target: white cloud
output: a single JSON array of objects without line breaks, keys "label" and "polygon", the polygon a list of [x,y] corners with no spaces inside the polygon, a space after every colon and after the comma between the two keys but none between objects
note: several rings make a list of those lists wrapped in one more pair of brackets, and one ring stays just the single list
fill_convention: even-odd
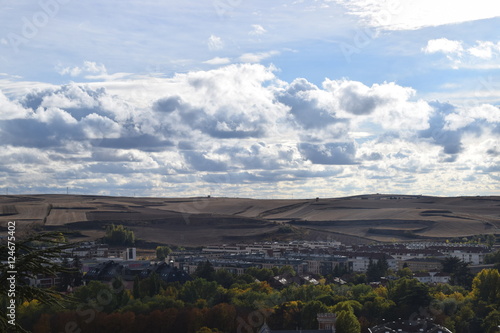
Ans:
[{"label": "white cloud", "polygon": [[266,33],[267,32],[265,28],[262,26],[257,24],[253,24],[255,25],[252,25],[253,30],[252,30],[248,33],[251,35],[262,35]]},{"label": "white cloud", "polygon": [[203,62],[204,63],[211,65],[226,65],[230,63],[232,61],[228,58],[226,57],[220,58],[222,57],[217,57],[213,58]]},{"label": "white cloud", "polygon": [[375,124],[379,124],[383,128],[389,130],[422,130],[428,128],[428,122],[432,109],[424,100],[412,100],[416,93],[414,89],[407,87],[403,87],[393,83],[375,84],[369,87],[360,82],[344,80],[332,80],[326,79],[322,86],[334,96],[333,105],[340,111],[339,116],[351,118],[358,123],[368,121]]},{"label": "white cloud", "polygon": [[277,51],[268,51],[268,52],[248,53],[243,54],[239,57],[239,61],[249,63],[257,63],[262,61],[263,60],[268,58],[279,54],[279,52]]},{"label": "white cloud", "polygon": [[84,61],[83,66],[79,67],[78,66],[72,67],[66,67],[59,70],[60,75],[69,75],[73,77],[81,76],[83,74],[103,75],[107,74],[107,72],[106,67],[102,64],[98,64],[95,62],[88,61]]},{"label": "white cloud", "polygon": [[454,69],[463,68],[486,69],[496,69],[500,68],[500,64],[499,60],[500,56],[500,42],[495,43],[490,41],[476,41],[475,45],[467,47],[462,41],[449,40],[445,38],[429,40],[426,47],[421,50],[426,54],[437,53],[444,53]]},{"label": "white cloud", "polygon": [[429,54],[433,53],[437,53],[439,52],[447,54],[462,54],[463,50],[462,42],[460,41],[449,40],[444,38],[429,40],[426,47],[422,49],[424,52]]},{"label": "white cloud", "polygon": [[24,118],[28,116],[30,112],[24,108],[18,103],[10,100],[5,96],[0,89],[0,120],[3,120],[19,118]]},{"label": "white cloud", "polygon": [[500,42],[494,43],[490,41],[477,41],[477,42],[476,46],[472,47],[467,50],[472,56],[477,57],[483,59],[491,59],[494,55],[498,56],[500,53]]},{"label": "white cloud", "polygon": [[[376,193],[382,185],[386,190],[403,191],[407,185],[414,191],[447,194],[433,184],[449,180],[446,167],[466,167],[467,171],[453,172],[459,179],[483,179],[489,172],[484,166],[494,164],[499,146],[497,128],[500,122],[498,108],[490,104],[463,109],[446,105],[430,104],[417,98],[415,89],[385,82],[369,86],[357,81],[326,79],[320,87],[304,79],[296,79],[289,83],[279,80],[274,68],[255,64],[238,64],[207,71],[195,71],[168,77],[149,78],[149,84],[143,84],[146,78],[68,85],[30,93],[13,101],[0,94],[0,106],[14,110],[0,120],[0,155],[9,157],[0,162],[0,173],[14,190],[13,183],[38,183],[41,189],[68,182],[86,193],[104,191],[111,194],[125,194],[124,188],[151,195],[192,195],[216,187],[221,194],[261,196],[265,193],[272,193],[296,191],[297,195],[316,196],[333,195],[328,184],[335,183],[337,195],[369,190]],[[237,185],[249,183],[254,194],[242,191]],[[143,189],[141,183],[154,187],[158,190]]]},{"label": "white cloud", "polygon": [[444,128],[447,130],[458,130],[463,128],[477,121],[485,120],[488,123],[500,123],[500,111],[499,107],[488,104],[483,104],[470,108],[461,108],[458,112],[447,115],[445,119],[446,123]]},{"label": "white cloud", "polygon": [[224,45],[222,38],[212,34],[208,39],[208,40],[207,44],[210,51],[214,51],[223,49]]},{"label": "white cloud", "polygon": [[500,17],[500,5],[489,0],[465,1],[443,0],[438,1],[430,0],[392,0],[388,1],[368,0],[326,0],[326,2],[334,2],[342,5],[347,8],[350,14],[358,17],[369,26],[379,28],[386,30],[411,30],[420,29],[426,27],[437,26],[479,20],[496,17]]}]

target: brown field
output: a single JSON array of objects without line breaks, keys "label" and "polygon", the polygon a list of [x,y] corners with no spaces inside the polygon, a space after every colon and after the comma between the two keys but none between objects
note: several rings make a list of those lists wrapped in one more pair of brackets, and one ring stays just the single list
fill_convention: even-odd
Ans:
[{"label": "brown field", "polygon": [[75,239],[94,239],[103,236],[107,225],[112,223],[126,226],[134,231],[137,238],[153,243],[162,243],[186,246],[200,246],[206,244],[299,239],[325,240],[333,239],[348,243],[452,238],[483,234],[500,234],[500,197],[455,197],[451,198],[420,196],[386,195],[370,195],[331,199],[318,199],[273,200],[233,198],[150,198],[56,195],[26,195],[22,196],[0,196],[0,234],[5,234],[5,222],[15,220],[19,228],[37,223],[47,230],[77,231],[81,235]]}]

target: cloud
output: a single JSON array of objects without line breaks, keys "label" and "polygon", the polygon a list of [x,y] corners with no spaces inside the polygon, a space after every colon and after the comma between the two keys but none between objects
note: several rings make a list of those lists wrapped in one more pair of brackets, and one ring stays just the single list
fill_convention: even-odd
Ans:
[{"label": "cloud", "polygon": [[475,46],[472,47],[467,50],[472,56],[483,59],[490,59],[494,56],[496,56],[500,55],[500,42],[494,43],[490,41],[477,41]]},{"label": "cloud", "polygon": [[426,47],[423,49],[424,53],[430,54],[439,52],[447,54],[460,54],[464,51],[463,46],[463,42],[459,41],[449,40],[444,38],[429,40]]},{"label": "cloud", "polygon": [[262,35],[266,33],[267,32],[262,25],[255,24],[251,26],[253,29],[248,33],[251,35]]},{"label": "cloud", "polygon": [[486,69],[496,69],[500,68],[498,61],[500,57],[500,42],[484,41],[479,40],[473,45],[465,45],[462,41],[450,40],[444,38],[429,40],[426,47],[421,50],[426,54],[439,53],[444,53],[454,69],[463,68]]},{"label": "cloud", "polygon": [[322,84],[316,85],[301,77],[285,83],[278,76],[275,67],[246,63],[230,65],[207,71],[194,71],[167,77],[144,77],[113,82],[105,81],[88,84],[75,83],[39,90],[35,89],[18,98],[0,94],[0,104],[5,111],[0,120],[0,154],[5,157],[0,163],[0,172],[13,190],[15,184],[37,182],[40,189],[69,184],[83,191],[127,194],[127,190],[133,188],[146,195],[180,195],[195,195],[219,185],[217,192],[226,195],[251,195],[250,189],[238,188],[238,184],[252,184],[251,190],[260,193],[289,193],[300,188],[304,196],[333,195],[324,179],[337,182],[336,195],[369,190],[375,192],[382,186],[389,191],[401,191],[411,186],[423,194],[427,188],[439,191],[434,184],[450,181],[446,167],[452,164],[457,179],[473,179],[483,183],[498,156],[500,125],[498,106],[492,105],[464,106],[419,100],[414,89],[389,82],[366,85],[358,81],[325,79]]},{"label": "cloud", "polygon": [[359,18],[364,23],[369,26],[386,30],[413,30],[450,24],[459,23],[492,18],[500,16],[500,6],[491,4],[490,0],[478,0],[474,2],[458,2],[451,0],[443,0],[439,1],[427,0],[394,0],[388,1],[366,0],[326,0],[326,2],[334,2],[343,6],[347,9],[349,14]]},{"label": "cloud", "polygon": [[80,67],[77,66],[73,67],[66,67],[59,70],[59,74],[64,75],[69,75],[73,77],[77,77],[83,74],[102,75],[106,75],[107,73],[106,67],[102,64],[99,64],[95,62],[88,61],[84,61],[83,65]]},{"label": "cloud", "polygon": [[297,79],[287,86],[285,90],[279,93],[277,97],[280,102],[290,107],[290,112],[299,125],[306,129],[314,129],[323,128],[335,123],[340,122],[345,120],[337,117],[334,109],[328,106],[325,100],[328,99],[327,93],[321,90],[316,86],[304,79]]},{"label": "cloud", "polygon": [[216,58],[213,58],[203,62],[204,63],[211,65],[225,65],[230,63],[231,62],[230,58],[224,57],[225,58],[218,57],[214,57]]},{"label": "cloud", "polygon": [[248,53],[246,53],[242,55],[238,58],[240,62],[251,63],[258,63],[265,59],[279,54],[279,52],[277,51],[268,51],[268,52]]},{"label": "cloud", "polygon": [[3,120],[27,117],[30,113],[30,111],[25,109],[19,102],[16,102],[9,100],[0,89],[0,120]]},{"label": "cloud", "polygon": [[393,83],[374,84],[369,87],[360,82],[345,80],[334,80],[326,79],[323,83],[323,87],[332,94],[333,100],[333,107],[339,111],[339,116],[350,118],[354,121],[369,121],[377,124],[388,130],[420,130],[428,128],[428,120],[432,110],[428,103],[422,100],[412,100],[416,93],[414,89],[397,85]]},{"label": "cloud", "polygon": [[330,143],[320,144],[300,143],[298,146],[300,151],[305,158],[315,164],[342,165],[355,164],[354,156],[356,152],[355,145],[351,142],[346,142],[342,143]]},{"label": "cloud", "polygon": [[184,157],[189,164],[197,171],[227,171],[227,165],[223,161],[219,161],[212,159],[206,157],[204,153],[191,151],[187,151],[183,153]]},{"label": "cloud", "polygon": [[212,34],[208,39],[208,40],[207,44],[210,51],[214,51],[223,49],[224,45],[222,38]]}]

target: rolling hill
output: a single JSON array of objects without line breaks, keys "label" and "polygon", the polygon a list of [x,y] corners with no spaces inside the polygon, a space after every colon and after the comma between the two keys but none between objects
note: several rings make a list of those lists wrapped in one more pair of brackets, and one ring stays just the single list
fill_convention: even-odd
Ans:
[{"label": "rolling hill", "polygon": [[500,233],[500,197],[440,197],[378,194],[340,198],[277,200],[208,197],[188,198],[149,198],[72,195],[20,195],[0,196],[0,219],[1,233],[6,234],[6,222],[15,220],[19,229],[29,225],[48,230],[62,230],[73,233],[75,240],[94,239],[104,236],[105,227],[111,223],[122,224],[135,232],[136,237],[152,244],[161,243],[186,246],[199,246],[207,244],[299,239],[320,240],[332,239],[347,243],[368,243],[376,241],[388,241],[438,239]]}]

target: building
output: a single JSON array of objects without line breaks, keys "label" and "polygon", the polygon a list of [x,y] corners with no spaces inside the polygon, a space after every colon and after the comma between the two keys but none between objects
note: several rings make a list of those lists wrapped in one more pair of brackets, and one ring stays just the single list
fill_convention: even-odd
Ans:
[{"label": "building", "polygon": [[444,333],[451,333],[450,330],[440,325],[438,325],[429,320],[425,319],[416,319],[418,320],[398,321],[388,321],[382,324],[373,327],[368,329],[370,333],[402,333],[421,332]]},{"label": "building", "polygon": [[423,283],[434,283],[438,284],[445,283],[449,283],[451,279],[450,275],[446,273],[436,272],[420,272],[414,274],[414,278]]},{"label": "building", "polygon": [[[186,272],[164,262],[152,264],[148,262],[144,262],[135,264],[125,261],[118,261],[108,260],[110,261],[101,262],[96,265],[89,268],[89,269],[82,279],[86,282],[94,280],[100,281],[109,282],[116,278],[121,278],[123,281],[127,282],[133,281],[137,276],[141,279],[147,278],[156,272],[160,279],[166,282],[180,282],[182,283],[192,279]],[[126,282],[127,287],[130,286]]]},{"label": "building", "polygon": [[270,329],[266,323],[260,328],[259,333],[299,333],[297,332],[306,333],[334,333],[336,332],[335,328],[336,316],[334,313],[318,313],[317,318],[319,326],[317,330],[305,330],[301,329],[291,330],[274,330]]}]

